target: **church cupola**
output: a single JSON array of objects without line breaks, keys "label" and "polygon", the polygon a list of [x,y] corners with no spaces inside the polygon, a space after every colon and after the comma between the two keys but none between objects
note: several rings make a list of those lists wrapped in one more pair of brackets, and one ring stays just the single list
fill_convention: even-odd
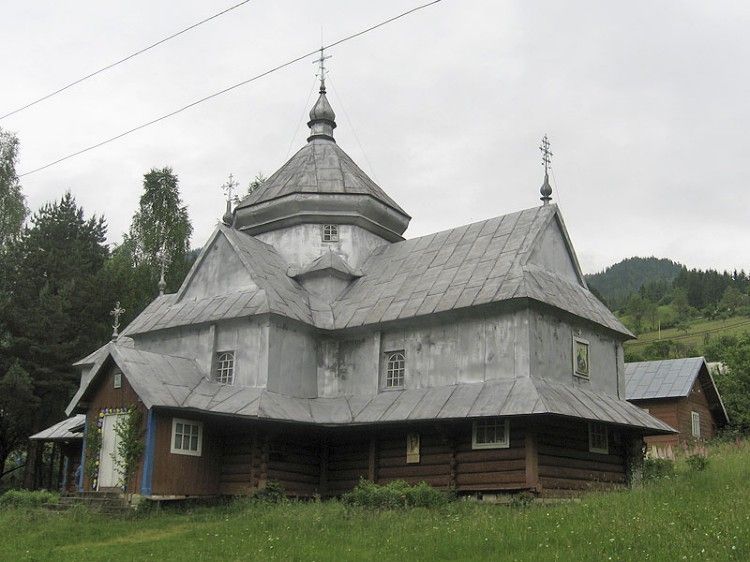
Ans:
[{"label": "church cupola", "polygon": [[[288,257],[289,263],[302,267],[329,250],[341,253],[353,267],[359,266],[358,250],[354,245],[361,245],[361,254],[369,253],[376,245],[400,241],[411,217],[369,177],[334,141],[335,113],[327,98],[324,62],[326,58],[321,51],[319,96],[311,110],[308,124],[310,131],[306,144],[260,186],[238,203],[234,211],[232,226],[273,245]],[[327,229],[336,232],[336,239],[326,238]],[[293,246],[298,248],[284,252],[284,248]]]}]

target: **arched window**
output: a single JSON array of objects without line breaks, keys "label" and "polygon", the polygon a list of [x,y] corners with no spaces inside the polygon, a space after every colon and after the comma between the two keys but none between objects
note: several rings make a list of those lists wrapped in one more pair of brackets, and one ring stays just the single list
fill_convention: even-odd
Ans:
[{"label": "arched window", "polygon": [[234,381],[234,351],[229,351],[227,352],[221,352],[217,354],[216,368],[215,381],[222,384],[232,385]]},{"label": "arched window", "polygon": [[403,351],[396,351],[388,354],[387,358],[385,384],[386,388],[401,388],[404,386],[405,364],[405,355]]}]

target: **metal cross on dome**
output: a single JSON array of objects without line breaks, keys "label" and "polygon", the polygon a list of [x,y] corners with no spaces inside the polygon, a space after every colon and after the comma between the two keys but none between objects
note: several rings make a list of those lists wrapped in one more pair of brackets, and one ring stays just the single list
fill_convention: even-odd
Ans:
[{"label": "metal cross on dome", "polygon": [[120,317],[126,310],[120,307],[120,303],[121,302],[117,301],[114,309],[109,313],[113,318],[113,326],[112,341],[116,340],[118,336],[118,330],[120,326]]},{"label": "metal cross on dome", "polygon": [[233,173],[230,173],[227,182],[220,187],[224,191],[226,198],[227,202],[231,202],[234,191],[239,186],[239,182],[233,179]]},{"label": "metal cross on dome", "polygon": [[319,49],[320,55],[318,59],[312,62],[315,64],[319,64],[319,72],[317,75],[320,79],[321,84],[320,87],[320,92],[324,93],[326,89],[325,86],[325,74],[326,76],[325,60],[330,59],[333,55],[324,55],[324,46]]}]

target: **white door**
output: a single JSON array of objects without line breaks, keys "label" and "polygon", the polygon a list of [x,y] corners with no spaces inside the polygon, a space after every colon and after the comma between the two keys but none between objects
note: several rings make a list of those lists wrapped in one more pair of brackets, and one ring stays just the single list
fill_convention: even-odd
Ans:
[{"label": "white door", "polygon": [[114,415],[107,415],[103,417],[101,448],[100,453],[99,466],[98,489],[107,488],[114,488],[120,486],[120,475],[115,458],[117,454],[117,447],[118,439],[115,429],[117,422],[124,414],[118,414]]}]

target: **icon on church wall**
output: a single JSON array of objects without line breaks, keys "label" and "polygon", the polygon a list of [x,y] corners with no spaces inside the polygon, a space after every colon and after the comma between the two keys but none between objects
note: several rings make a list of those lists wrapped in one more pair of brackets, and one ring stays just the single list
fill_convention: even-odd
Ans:
[{"label": "icon on church wall", "polygon": [[582,377],[588,378],[590,370],[589,367],[589,342],[579,338],[574,338],[573,347],[573,354],[575,374]]},{"label": "icon on church wall", "polygon": [[420,434],[415,432],[411,432],[407,434],[407,442],[406,463],[420,463]]}]

